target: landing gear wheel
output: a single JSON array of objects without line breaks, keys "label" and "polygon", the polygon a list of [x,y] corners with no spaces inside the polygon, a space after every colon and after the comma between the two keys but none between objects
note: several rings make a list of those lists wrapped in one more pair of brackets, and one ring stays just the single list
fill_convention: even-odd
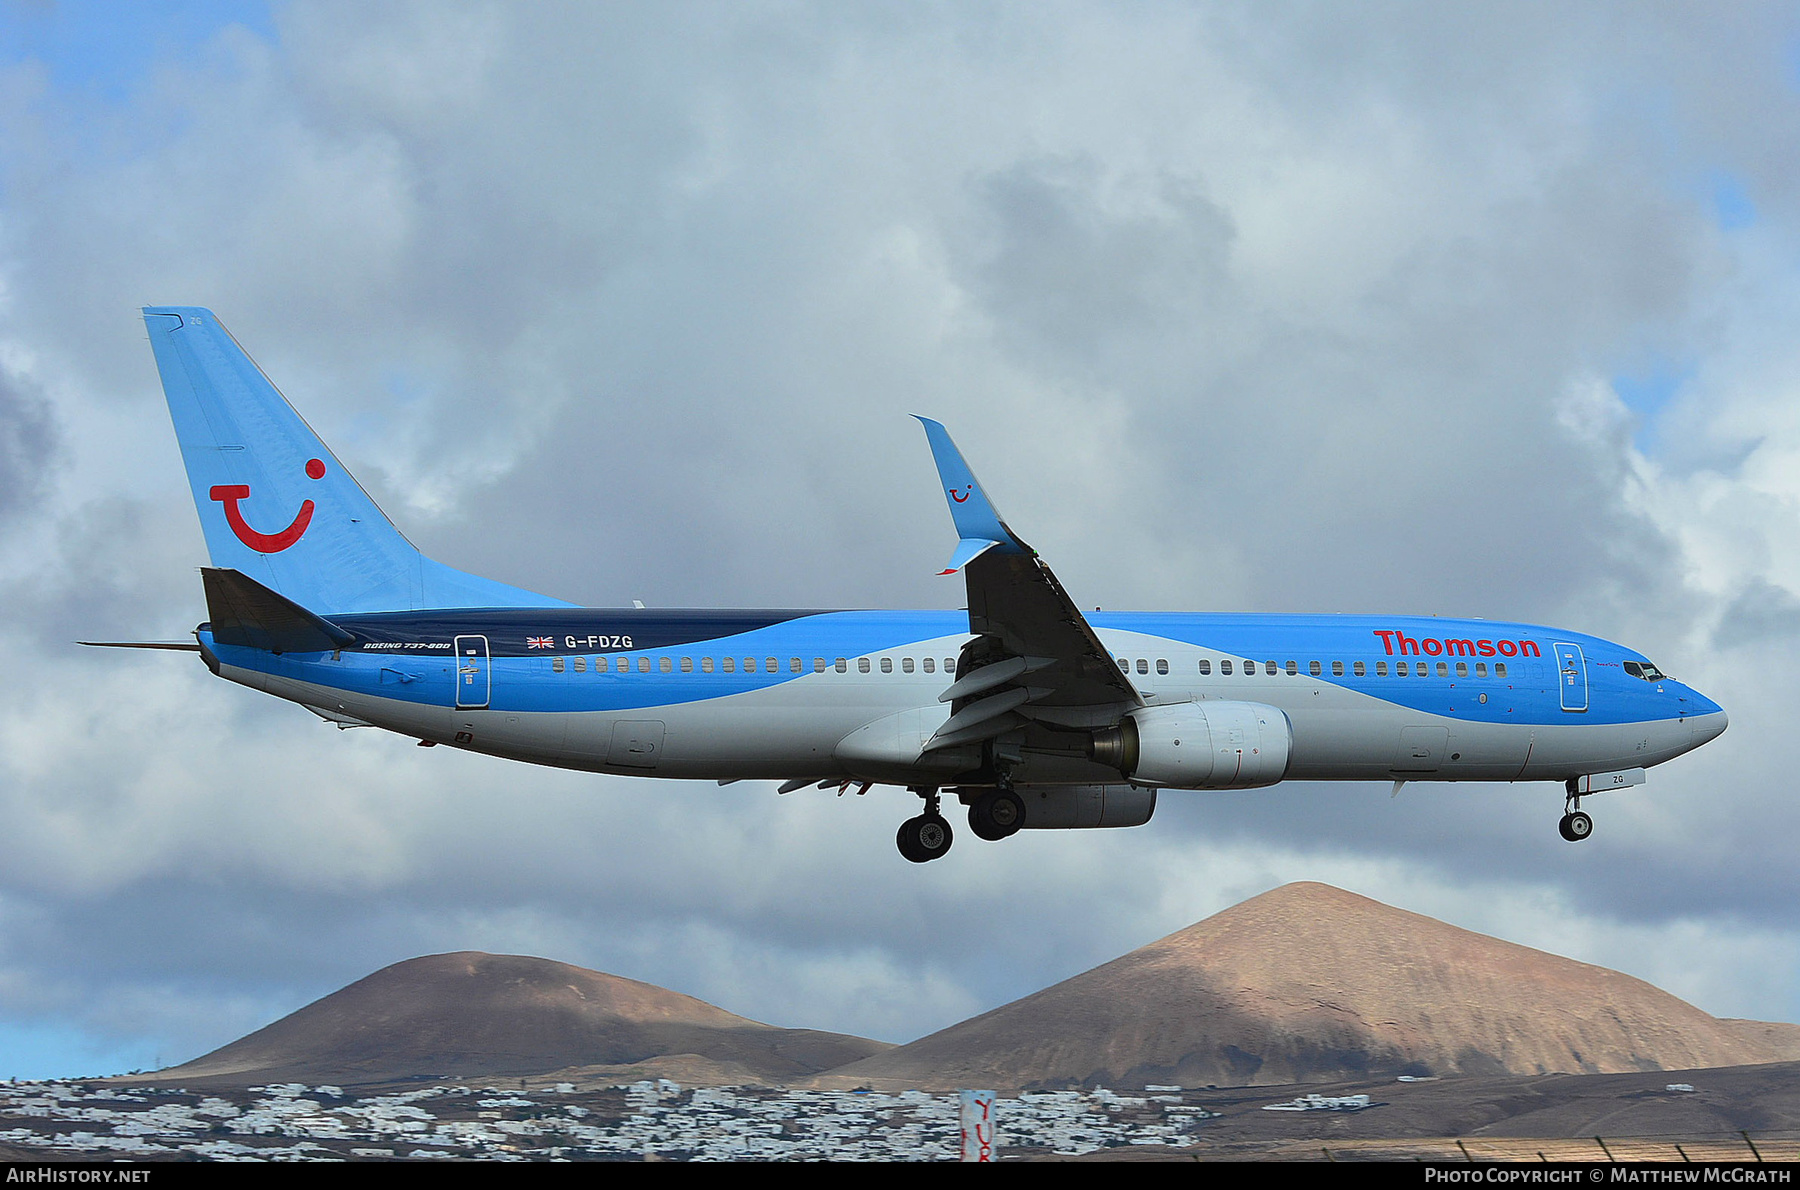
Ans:
[{"label": "landing gear wheel", "polygon": [[969,807],[969,825],[974,834],[983,840],[996,841],[1006,838],[1015,833],[1025,824],[1025,805],[1017,794],[1007,789],[998,789],[983,795]]},{"label": "landing gear wheel", "polygon": [[1593,830],[1593,821],[1587,813],[1577,810],[1564,815],[1559,824],[1559,832],[1566,841],[1577,842],[1588,838]]},{"label": "landing gear wheel", "polygon": [[953,833],[948,822],[938,815],[928,813],[905,821],[899,827],[896,838],[897,847],[904,858],[915,863],[924,863],[939,858],[948,852],[953,842]]}]

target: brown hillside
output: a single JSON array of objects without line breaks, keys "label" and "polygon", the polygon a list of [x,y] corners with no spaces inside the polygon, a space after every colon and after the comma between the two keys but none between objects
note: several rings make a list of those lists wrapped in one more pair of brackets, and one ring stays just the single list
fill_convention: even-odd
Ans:
[{"label": "brown hillside", "polygon": [[1013,1088],[1078,1084],[1220,1086],[1331,1081],[1373,1076],[1638,1071],[1726,1066],[1782,1060],[1791,1050],[1787,1031],[1750,1022],[1723,1022],[1636,978],[1477,934],[1319,883],[1295,883],[1273,890],[1083,974],[951,1028],[829,1073],[821,1085]]},{"label": "brown hillside", "polygon": [[192,1062],[157,1073],[158,1079],[224,1077],[245,1081],[296,1081],[353,1084],[422,1076],[521,1076],[583,1066],[619,1067],[682,1056],[759,1081],[785,1082],[887,1049],[885,1043],[811,1030],[780,1029],[732,1014],[697,999],[658,987],[545,959],[462,952],[418,958],[392,965]]}]

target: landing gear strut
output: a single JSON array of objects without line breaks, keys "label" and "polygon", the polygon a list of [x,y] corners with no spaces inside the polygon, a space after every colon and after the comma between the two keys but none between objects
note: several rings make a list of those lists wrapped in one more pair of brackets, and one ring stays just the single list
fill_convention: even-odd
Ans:
[{"label": "landing gear strut", "polygon": [[939,858],[948,852],[953,842],[953,833],[949,824],[941,814],[937,789],[929,787],[915,787],[913,791],[921,796],[926,802],[924,813],[902,823],[897,832],[896,843],[901,855],[910,862],[923,863]]},{"label": "landing gear strut", "polygon": [[1580,797],[1574,791],[1574,784],[1571,780],[1565,803],[1565,812],[1559,823],[1559,832],[1564,839],[1571,842],[1579,842],[1589,837],[1593,830],[1593,822],[1590,816],[1579,809]]}]

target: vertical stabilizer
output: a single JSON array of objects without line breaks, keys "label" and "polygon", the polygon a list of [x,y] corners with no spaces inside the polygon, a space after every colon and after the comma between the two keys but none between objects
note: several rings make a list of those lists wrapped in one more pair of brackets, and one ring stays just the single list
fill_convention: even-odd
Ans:
[{"label": "vertical stabilizer", "polygon": [[208,309],[187,307],[146,307],[143,313],[214,568],[236,570],[312,612],[324,614],[454,607],[569,606],[562,601],[451,569],[422,555],[395,527]]}]

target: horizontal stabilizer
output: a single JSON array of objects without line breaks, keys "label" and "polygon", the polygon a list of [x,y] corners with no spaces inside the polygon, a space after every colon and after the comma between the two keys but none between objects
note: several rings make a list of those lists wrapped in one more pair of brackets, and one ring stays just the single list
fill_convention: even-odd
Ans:
[{"label": "horizontal stabilizer", "polygon": [[354,635],[233,569],[201,568],[213,638],[217,643],[260,649],[275,653],[300,653],[332,651],[355,642]]},{"label": "horizontal stabilizer", "polygon": [[164,641],[142,642],[106,641],[78,641],[77,644],[92,647],[125,648],[196,652],[201,652],[199,643],[192,641]]}]

